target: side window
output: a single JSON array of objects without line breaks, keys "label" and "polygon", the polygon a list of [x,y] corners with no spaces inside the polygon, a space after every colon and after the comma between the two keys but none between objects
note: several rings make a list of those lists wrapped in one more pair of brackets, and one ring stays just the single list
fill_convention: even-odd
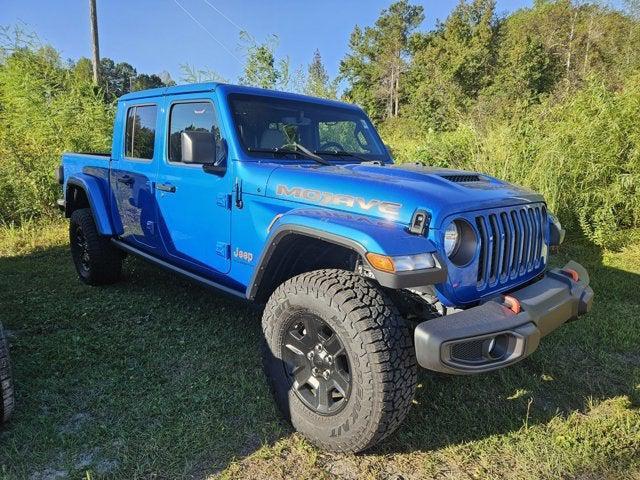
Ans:
[{"label": "side window", "polygon": [[219,160],[224,153],[219,125],[216,116],[214,106],[211,102],[190,102],[188,103],[180,103],[174,104],[171,108],[169,122],[169,161],[174,162],[181,162],[182,158],[182,145],[181,136],[182,132],[193,131],[207,132],[211,134],[216,145],[216,159]]},{"label": "side window", "polygon": [[157,107],[154,105],[147,105],[143,106],[134,106],[129,108],[127,112],[125,139],[125,157],[143,159],[152,159],[154,154],[154,148],[156,124],[156,117]]}]

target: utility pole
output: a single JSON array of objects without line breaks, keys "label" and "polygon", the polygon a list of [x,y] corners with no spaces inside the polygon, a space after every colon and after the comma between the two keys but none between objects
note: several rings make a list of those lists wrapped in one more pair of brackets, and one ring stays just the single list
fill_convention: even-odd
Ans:
[{"label": "utility pole", "polygon": [[98,28],[97,21],[96,0],[89,0],[90,6],[91,33],[92,35],[93,59],[93,81],[96,86],[99,82],[99,72],[100,58],[99,51]]}]

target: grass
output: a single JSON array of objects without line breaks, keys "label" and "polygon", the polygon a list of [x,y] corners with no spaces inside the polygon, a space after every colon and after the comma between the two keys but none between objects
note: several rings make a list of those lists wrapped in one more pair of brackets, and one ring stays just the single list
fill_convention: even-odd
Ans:
[{"label": "grass", "polygon": [[421,372],[415,405],[400,431],[373,451],[359,455],[326,454],[309,445],[279,418],[262,374],[258,349],[260,339],[259,314],[249,305],[200,288],[135,259],[127,260],[125,281],[111,287],[90,288],[77,281],[66,246],[66,224],[57,222],[2,231],[0,238],[0,318],[9,331],[18,405],[13,419],[0,435],[0,478],[54,479],[59,478],[206,478],[217,475],[226,478],[514,478],[615,478],[640,479],[640,241],[631,241],[621,252],[603,252],[583,242],[571,242],[554,261],[576,258],[590,270],[597,299],[592,314],[548,337],[532,357],[509,369],[476,377],[450,377]]}]

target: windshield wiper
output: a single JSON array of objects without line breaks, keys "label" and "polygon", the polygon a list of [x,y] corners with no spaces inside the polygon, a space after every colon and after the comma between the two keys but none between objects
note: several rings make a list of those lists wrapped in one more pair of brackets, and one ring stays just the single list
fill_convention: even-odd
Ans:
[{"label": "windshield wiper", "polygon": [[331,163],[307,149],[307,148],[297,143],[285,145],[293,147],[293,149],[280,147],[272,148],[274,149],[247,148],[248,151],[256,153],[269,153],[282,155],[291,154],[296,154],[301,156],[315,161],[320,164],[325,165],[331,165]]},{"label": "windshield wiper", "polygon": [[371,162],[372,160],[367,159],[354,153],[341,150],[325,150],[327,151],[321,150],[322,151],[315,150],[317,151],[312,152],[319,155],[330,155],[334,156],[343,157],[349,156],[364,162]]}]

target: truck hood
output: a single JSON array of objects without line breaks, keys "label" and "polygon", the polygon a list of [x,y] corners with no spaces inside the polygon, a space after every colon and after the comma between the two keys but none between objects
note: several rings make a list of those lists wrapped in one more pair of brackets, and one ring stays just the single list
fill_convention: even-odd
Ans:
[{"label": "truck hood", "polygon": [[544,201],[540,195],[529,190],[486,175],[472,172],[430,167],[412,164],[392,165],[358,164],[324,166],[307,164],[285,165],[279,164],[268,177],[265,194],[272,197],[310,205],[314,205],[408,223],[416,209],[424,209],[431,214],[431,228],[439,228],[445,218],[456,213]]}]

